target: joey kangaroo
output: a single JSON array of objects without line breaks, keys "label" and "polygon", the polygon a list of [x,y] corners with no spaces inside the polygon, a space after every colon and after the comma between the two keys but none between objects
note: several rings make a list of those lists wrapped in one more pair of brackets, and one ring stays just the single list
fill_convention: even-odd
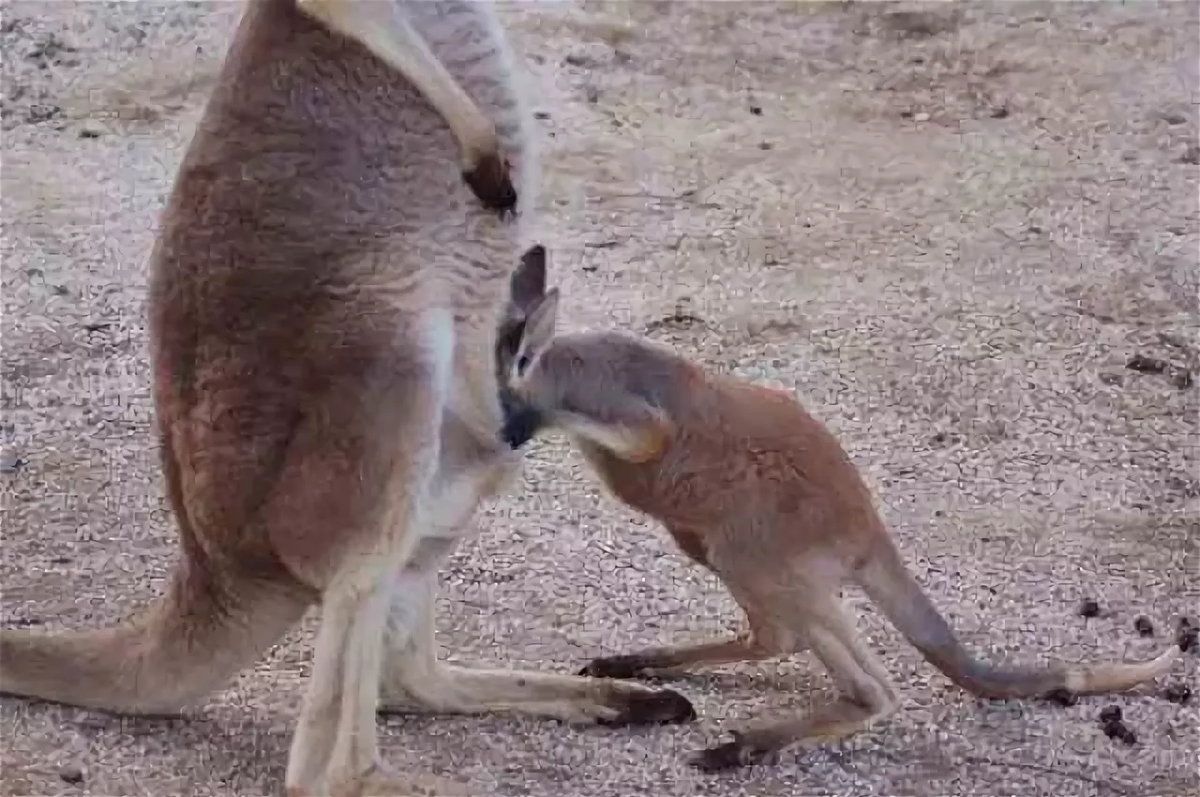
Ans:
[{"label": "joey kangaroo", "polygon": [[259,658],[315,605],[322,610],[313,667],[289,754],[284,787],[290,797],[394,797],[429,793],[420,776],[394,773],[378,760],[376,709],[472,713],[508,711],[585,723],[667,722],[694,718],[690,704],[677,693],[618,680],[452,665],[436,658],[433,618],[436,574],[482,500],[502,489],[521,457],[500,439],[503,418],[494,360],[498,325],[520,311],[504,309],[510,276],[527,247],[525,215],[481,208],[463,189],[464,140],[468,177],[502,200],[489,145],[470,144],[482,124],[460,124],[472,103],[513,160],[509,181],[527,208],[536,204],[536,155],[526,103],[516,87],[511,53],[489,3],[357,0],[252,0],[246,8],[215,88],[174,182],[151,258],[149,311],[155,401],[165,487],[178,524],[180,551],[164,594],[140,615],[112,628],[60,633],[0,630],[0,692],[121,713],[170,714],[202,699]]},{"label": "joey kangaroo", "polygon": [[[543,427],[567,432],[606,486],[625,504],[662,522],[685,554],[720,577],[747,617],[748,632],[685,647],[654,648],[592,661],[581,674],[623,678],[668,674],[699,665],[761,660],[809,648],[829,671],[841,694],[804,717],[785,719],[734,734],[734,741],[704,750],[693,763],[707,771],[746,765],[795,745],[851,735],[896,710],[898,700],[885,668],[860,638],[840,599],[845,582],[857,583],[915,648],[958,686],[980,697],[1003,698],[1039,696],[1059,690],[1083,694],[1126,690],[1166,673],[1181,651],[1175,646],[1150,661],[1005,669],[977,660],[965,649],[914,578],[873,506],[872,496],[847,454],[830,432],[783,391],[709,373],[660,345],[611,331],[554,336],[558,293],[555,288],[540,296],[524,295],[515,299],[528,313],[497,343],[511,394],[505,436],[517,447]],[[537,288],[517,273],[512,285]]]}]

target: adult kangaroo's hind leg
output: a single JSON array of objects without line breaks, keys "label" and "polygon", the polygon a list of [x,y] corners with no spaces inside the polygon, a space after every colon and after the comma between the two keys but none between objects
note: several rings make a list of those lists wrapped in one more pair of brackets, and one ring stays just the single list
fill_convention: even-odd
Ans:
[{"label": "adult kangaroo's hind leg", "polygon": [[805,634],[812,650],[825,666],[841,692],[834,701],[821,704],[805,716],[777,721],[734,733],[734,741],[704,750],[692,763],[702,770],[713,771],[749,765],[791,747],[806,743],[844,738],[868,727],[877,720],[893,712],[897,706],[897,700],[885,669],[873,652],[859,639],[852,619],[842,605],[836,586],[815,583],[792,585],[776,594],[787,597],[786,604],[776,603],[778,618],[786,612],[795,630]]},{"label": "adult kangaroo's hind leg", "polygon": [[464,180],[479,200],[487,207],[502,211],[513,210],[518,200],[494,125],[435,56],[425,41],[404,16],[396,0],[296,0],[299,9],[330,29],[357,41],[390,66],[403,74],[429,101],[448,124],[459,146]]},{"label": "adult kangaroo's hind leg", "polygon": [[439,424],[450,386],[455,331],[450,311],[436,307],[402,323],[392,351],[381,350],[362,372],[349,373],[309,403],[307,419],[294,436],[274,490],[264,509],[262,521],[283,562],[322,595],[322,617],[315,645],[313,668],[289,755],[285,784],[289,797],[407,797],[424,793],[423,776],[408,778],[391,773],[379,757],[376,722],[383,653],[383,638],[394,574],[415,551],[423,518],[423,507],[437,461]]},{"label": "adult kangaroo's hind leg", "polygon": [[435,571],[405,570],[396,575],[388,624],[381,710],[471,714],[509,712],[584,724],[627,725],[685,722],[697,717],[689,701],[677,692],[621,681],[542,672],[450,664],[437,659],[433,610],[437,579]]}]

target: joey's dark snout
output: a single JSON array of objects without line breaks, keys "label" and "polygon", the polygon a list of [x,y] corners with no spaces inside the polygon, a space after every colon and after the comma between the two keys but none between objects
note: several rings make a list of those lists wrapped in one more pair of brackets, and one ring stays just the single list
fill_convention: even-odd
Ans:
[{"label": "joey's dark snout", "polygon": [[541,411],[522,402],[508,391],[501,391],[501,401],[504,417],[504,422],[501,432],[501,436],[505,443],[515,450],[520,448],[532,439],[544,424],[544,417]]},{"label": "joey's dark snout", "polygon": [[542,416],[539,410],[523,407],[507,417],[502,432],[503,439],[514,450],[518,449],[534,437],[542,424]]}]

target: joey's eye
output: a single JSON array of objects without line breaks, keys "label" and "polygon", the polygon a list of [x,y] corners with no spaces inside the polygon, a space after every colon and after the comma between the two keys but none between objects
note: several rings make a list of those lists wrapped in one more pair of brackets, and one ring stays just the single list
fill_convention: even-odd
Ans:
[{"label": "joey's eye", "polygon": [[530,363],[530,357],[526,354],[521,354],[516,361],[516,370],[518,375],[523,375]]}]

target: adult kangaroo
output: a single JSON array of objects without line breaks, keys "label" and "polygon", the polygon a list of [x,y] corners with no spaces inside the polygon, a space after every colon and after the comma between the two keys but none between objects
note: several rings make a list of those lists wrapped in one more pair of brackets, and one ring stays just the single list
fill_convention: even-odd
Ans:
[{"label": "adult kangaroo", "polygon": [[0,692],[125,713],[170,713],[203,698],[252,663],[318,603],[322,614],[309,683],[289,754],[285,791],[293,797],[428,794],[419,776],[402,777],[379,763],[376,708],[464,712],[503,710],[591,723],[675,721],[695,716],[687,701],[673,692],[615,680],[449,665],[437,660],[433,634],[435,575],[482,499],[498,492],[520,464],[520,455],[502,441],[494,347],[513,269],[527,250],[525,212],[536,204],[536,154],[510,51],[489,3],[358,0],[250,0],[172,190],[152,255],[149,306],[155,401],[166,489],[179,526],[180,552],[166,590],[143,614],[111,629],[51,633],[0,631]]}]

